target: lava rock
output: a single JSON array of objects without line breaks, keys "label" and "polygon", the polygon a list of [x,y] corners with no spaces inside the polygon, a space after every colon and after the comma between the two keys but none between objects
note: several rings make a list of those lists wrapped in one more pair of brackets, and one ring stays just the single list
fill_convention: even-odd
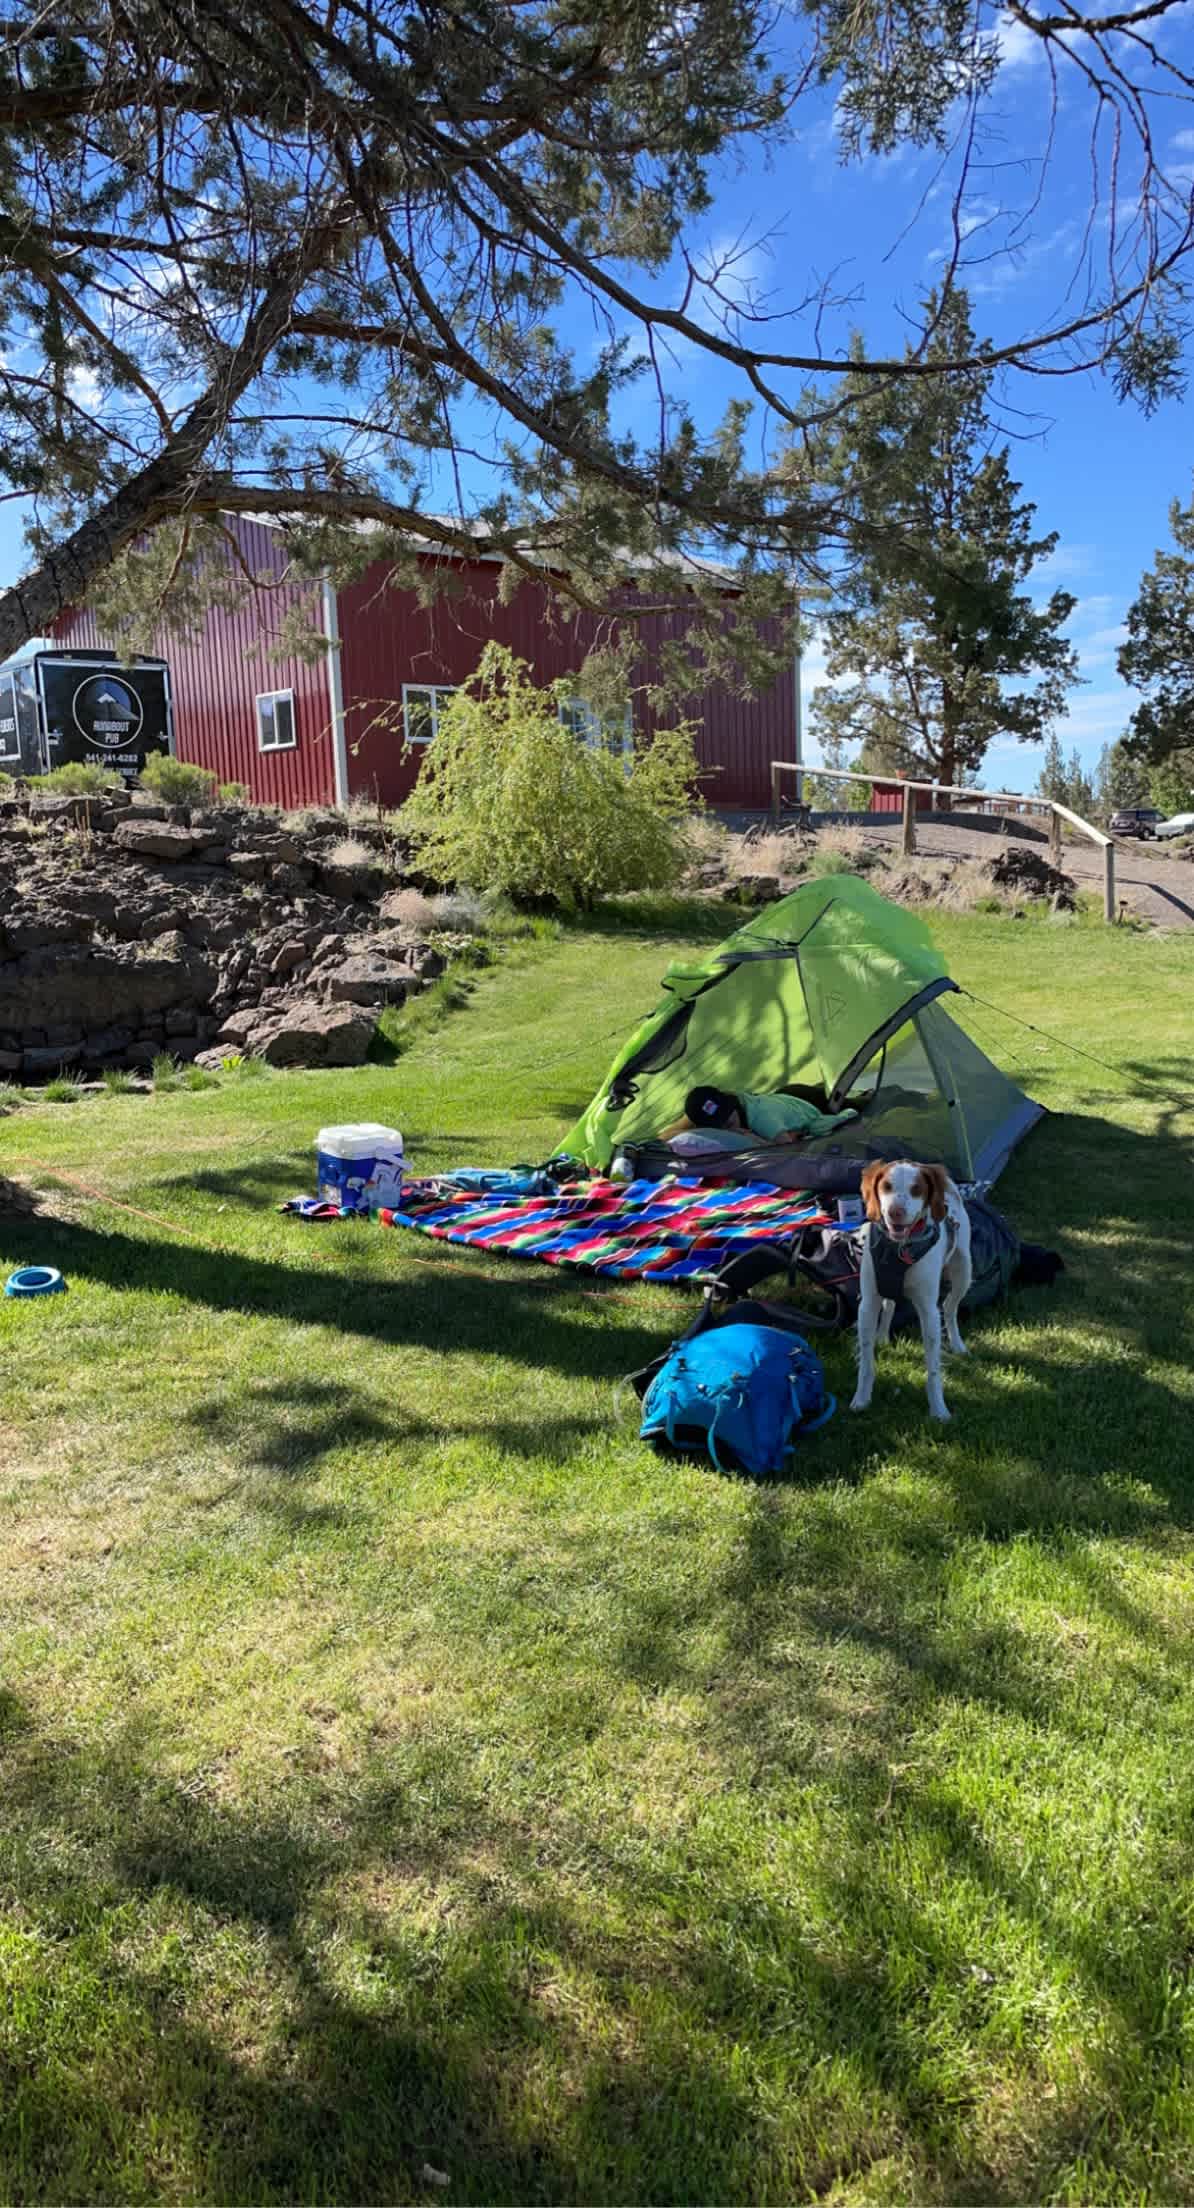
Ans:
[{"label": "lava rock", "polygon": [[393,1002],[402,1003],[417,985],[417,977],[409,967],[400,967],[388,961],[365,957],[347,958],[339,967],[319,977],[331,1002],[369,1004]]},{"label": "lava rock", "polygon": [[113,840],[120,849],[142,858],[150,858],[168,862],[178,862],[192,858],[205,848],[208,840],[204,832],[158,820],[138,818],[123,820],[114,831]]},{"label": "lava rock", "polygon": [[363,1063],[376,1030],[376,1020],[369,1012],[351,1004],[323,1005],[302,1001],[270,1021],[254,1028],[250,1048],[273,1066],[351,1066]]}]

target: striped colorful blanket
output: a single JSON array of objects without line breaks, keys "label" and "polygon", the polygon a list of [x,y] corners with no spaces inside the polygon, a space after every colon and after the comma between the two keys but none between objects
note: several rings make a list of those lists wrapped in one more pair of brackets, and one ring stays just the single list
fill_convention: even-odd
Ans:
[{"label": "striped colorful blanket", "polygon": [[594,1180],[573,1191],[535,1198],[503,1199],[416,1181],[406,1185],[400,1208],[380,1211],[381,1224],[408,1228],[439,1239],[551,1263],[588,1268],[606,1277],[678,1281],[719,1267],[725,1259],[755,1245],[788,1239],[803,1225],[830,1223],[830,1216],[813,1196],[762,1182],[713,1187],[694,1178],[662,1182]]}]

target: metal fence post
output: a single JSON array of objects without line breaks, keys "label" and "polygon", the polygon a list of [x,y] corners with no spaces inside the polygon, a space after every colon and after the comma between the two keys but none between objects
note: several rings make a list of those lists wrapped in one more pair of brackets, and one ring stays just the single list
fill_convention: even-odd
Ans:
[{"label": "metal fence post", "polygon": [[1115,875],[1115,847],[1113,842],[1109,840],[1104,847],[1104,903],[1105,921],[1113,924],[1116,920]]}]

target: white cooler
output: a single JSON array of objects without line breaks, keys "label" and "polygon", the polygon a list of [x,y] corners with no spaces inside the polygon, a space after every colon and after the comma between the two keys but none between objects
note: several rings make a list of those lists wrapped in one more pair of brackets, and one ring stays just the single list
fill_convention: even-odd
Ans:
[{"label": "white cooler", "polygon": [[317,1135],[317,1184],[320,1197],[349,1211],[369,1212],[380,1207],[395,1207],[401,1199],[404,1165],[403,1137],[398,1131],[374,1122],[322,1128]]}]

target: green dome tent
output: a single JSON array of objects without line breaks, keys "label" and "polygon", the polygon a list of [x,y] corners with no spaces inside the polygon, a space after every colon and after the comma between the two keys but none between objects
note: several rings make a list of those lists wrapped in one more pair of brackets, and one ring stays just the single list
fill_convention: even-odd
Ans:
[{"label": "green dome tent", "polygon": [[706,1082],[737,1094],[795,1090],[811,1094],[829,1112],[859,1105],[859,1122],[799,1145],[801,1158],[829,1147],[853,1157],[908,1155],[944,1163],[958,1180],[993,1180],[1041,1112],[952,1021],[939,1000],[955,988],[923,921],[851,875],[814,880],[767,908],[701,960],[668,967],[660,1004],[629,1038],[584,1115],[560,1146],[562,1152],[605,1168],[619,1149],[652,1141],[682,1121],[686,1094]]}]

